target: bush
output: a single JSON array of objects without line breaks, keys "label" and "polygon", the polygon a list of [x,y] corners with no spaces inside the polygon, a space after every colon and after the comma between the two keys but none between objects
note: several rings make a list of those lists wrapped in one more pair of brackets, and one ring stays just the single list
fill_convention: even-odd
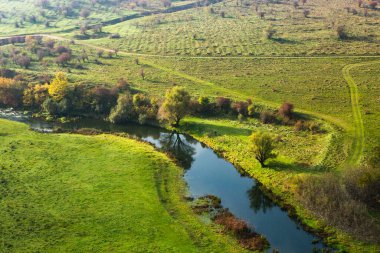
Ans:
[{"label": "bush", "polygon": [[276,122],[276,117],[274,113],[271,111],[267,110],[260,113],[260,121],[265,124],[272,124]]},{"label": "bush", "polygon": [[328,173],[321,176],[309,176],[300,180],[298,183],[297,196],[298,200],[311,212],[324,220],[328,224],[339,228],[363,240],[370,241],[379,241],[378,233],[380,232],[378,227],[369,215],[367,208],[365,204],[351,197],[347,189],[336,174]]},{"label": "bush", "polygon": [[372,9],[376,9],[376,8],[378,4],[378,2],[376,1],[371,1],[369,4],[370,8]]},{"label": "bush", "polygon": [[0,68],[0,77],[10,78],[14,78],[15,77],[17,73],[14,70],[2,68],[1,70]]},{"label": "bush", "polygon": [[305,130],[304,122],[300,120],[299,120],[295,123],[294,127],[295,131],[301,131]]},{"label": "bush", "polygon": [[11,107],[18,107],[22,105],[22,101],[23,91],[24,88],[22,84],[12,79],[0,77],[0,106]]},{"label": "bush", "polygon": [[113,123],[119,123],[126,122],[130,120],[134,117],[133,106],[133,100],[132,96],[128,93],[127,93],[119,95],[117,101],[117,106],[112,109],[110,114],[109,116],[109,120]]},{"label": "bush", "polygon": [[346,31],[346,29],[344,25],[341,25],[336,28],[337,37],[340,39],[342,39],[342,40],[347,38],[348,37]]},{"label": "bush", "polygon": [[232,103],[231,107],[233,112],[236,114],[240,114],[244,116],[248,115],[248,103],[243,101],[238,101],[240,102],[236,102]]},{"label": "bush", "polygon": [[91,107],[94,112],[101,113],[105,115],[108,115],[111,109],[111,108],[115,106],[117,101],[117,92],[114,90],[99,86],[94,88],[90,90],[89,96]]},{"label": "bush", "polygon": [[265,37],[268,39],[272,39],[275,34],[276,34],[276,30],[275,30],[271,27],[270,27],[266,29],[265,32]]},{"label": "bush", "polygon": [[343,174],[343,182],[348,192],[353,199],[363,202],[372,207],[380,208],[380,172],[377,168],[366,166],[357,168],[353,168],[345,170]]},{"label": "bush", "polygon": [[121,38],[120,34],[116,33],[117,34],[112,34],[108,37],[111,39],[117,39]]},{"label": "bush", "polygon": [[278,113],[279,111],[279,115],[283,118],[290,119],[292,119],[294,115],[294,105],[290,103],[286,102],[284,102],[280,107]]},{"label": "bush", "polygon": [[217,97],[216,100],[216,107],[227,114],[230,109],[231,105],[231,100],[229,98],[221,97]]}]

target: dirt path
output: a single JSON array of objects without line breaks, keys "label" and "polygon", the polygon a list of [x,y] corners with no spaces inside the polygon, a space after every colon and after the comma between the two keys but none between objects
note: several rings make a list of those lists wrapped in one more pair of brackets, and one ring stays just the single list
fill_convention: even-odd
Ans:
[{"label": "dirt path", "polygon": [[353,149],[352,154],[347,162],[352,165],[356,165],[359,164],[363,153],[365,143],[364,122],[363,124],[362,114],[360,108],[359,99],[360,93],[359,95],[358,87],[350,73],[350,71],[354,68],[360,67],[373,64],[380,63],[380,61],[371,61],[371,62],[352,64],[345,66],[342,71],[344,79],[345,79],[349,87],[350,91],[351,102],[353,117],[354,128],[355,138],[353,144]]}]

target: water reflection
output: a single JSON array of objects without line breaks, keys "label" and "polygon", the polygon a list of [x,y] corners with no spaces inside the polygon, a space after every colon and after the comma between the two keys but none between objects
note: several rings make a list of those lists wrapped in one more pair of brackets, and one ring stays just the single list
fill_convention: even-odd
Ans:
[{"label": "water reflection", "polygon": [[255,213],[261,210],[264,214],[265,213],[270,210],[275,206],[273,202],[265,195],[261,189],[261,186],[257,182],[248,192],[247,191],[250,202],[250,206],[253,210]]},{"label": "water reflection", "polygon": [[189,143],[193,140],[191,140],[180,134],[176,131],[172,131],[171,133],[163,135],[160,140],[161,148],[165,151],[170,153],[177,158],[183,168],[186,170],[190,169],[194,159],[193,157],[195,153],[195,148]]}]

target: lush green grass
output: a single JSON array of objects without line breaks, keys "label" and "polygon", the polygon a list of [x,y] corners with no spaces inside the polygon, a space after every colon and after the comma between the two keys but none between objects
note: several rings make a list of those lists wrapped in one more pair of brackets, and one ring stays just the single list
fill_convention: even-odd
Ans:
[{"label": "lush green grass", "polygon": [[132,140],[108,135],[88,136],[61,134],[41,134],[29,131],[23,124],[0,120],[0,235],[0,252],[160,252],[211,252],[242,251],[233,240],[215,233],[215,229],[203,224],[193,214],[181,197],[184,190],[181,175],[181,170],[170,162],[166,156],[155,151],[151,146]]},{"label": "lush green grass", "polygon": [[[347,1],[337,0],[328,2],[320,0],[309,0],[297,9],[293,7],[293,1],[282,1],[277,4],[259,4],[259,12],[265,12],[265,18],[261,19],[258,15],[252,2],[244,1],[225,1],[212,7],[204,7],[166,15],[157,15],[136,20],[127,21],[104,28],[104,31],[111,33],[119,33],[124,37],[118,40],[101,39],[94,41],[98,44],[114,47],[130,52],[165,55],[214,56],[249,56],[328,55],[334,55],[338,54],[347,55],[380,54],[379,40],[380,32],[376,28],[379,24],[379,12],[374,10],[368,10],[369,15],[365,17],[363,8],[358,8],[356,2],[347,3]],[[345,25],[349,38],[345,40],[338,40],[335,29],[340,25]],[[277,31],[272,40],[266,38],[265,30],[270,27]],[[346,12],[345,7],[353,8],[360,12],[357,16]],[[304,9],[311,12],[309,19],[303,16]],[[225,12],[225,19],[220,15]]]}]

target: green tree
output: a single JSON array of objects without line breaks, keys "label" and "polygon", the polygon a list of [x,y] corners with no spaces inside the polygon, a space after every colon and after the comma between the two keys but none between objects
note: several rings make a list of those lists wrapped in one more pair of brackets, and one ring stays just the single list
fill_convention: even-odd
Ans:
[{"label": "green tree", "polygon": [[189,93],[185,89],[181,87],[175,87],[166,92],[165,100],[160,109],[159,116],[161,118],[167,120],[174,126],[178,126],[182,118],[186,116],[189,111],[190,97]]},{"label": "green tree", "polygon": [[134,117],[133,104],[133,100],[132,96],[128,93],[124,94],[120,94],[117,101],[117,105],[112,109],[110,114],[109,119],[112,123],[118,123],[125,122],[132,119]]},{"label": "green tree", "polygon": [[52,81],[49,87],[48,92],[51,97],[52,97],[54,101],[59,101],[63,99],[66,95],[68,91],[68,80],[66,76],[63,72],[60,72],[56,73],[55,77]]},{"label": "green tree", "polygon": [[262,167],[265,167],[265,161],[271,158],[276,158],[276,154],[272,152],[275,148],[274,141],[271,135],[267,133],[258,132],[254,133],[253,133],[250,137],[250,149],[253,153],[256,159],[258,160]]}]

